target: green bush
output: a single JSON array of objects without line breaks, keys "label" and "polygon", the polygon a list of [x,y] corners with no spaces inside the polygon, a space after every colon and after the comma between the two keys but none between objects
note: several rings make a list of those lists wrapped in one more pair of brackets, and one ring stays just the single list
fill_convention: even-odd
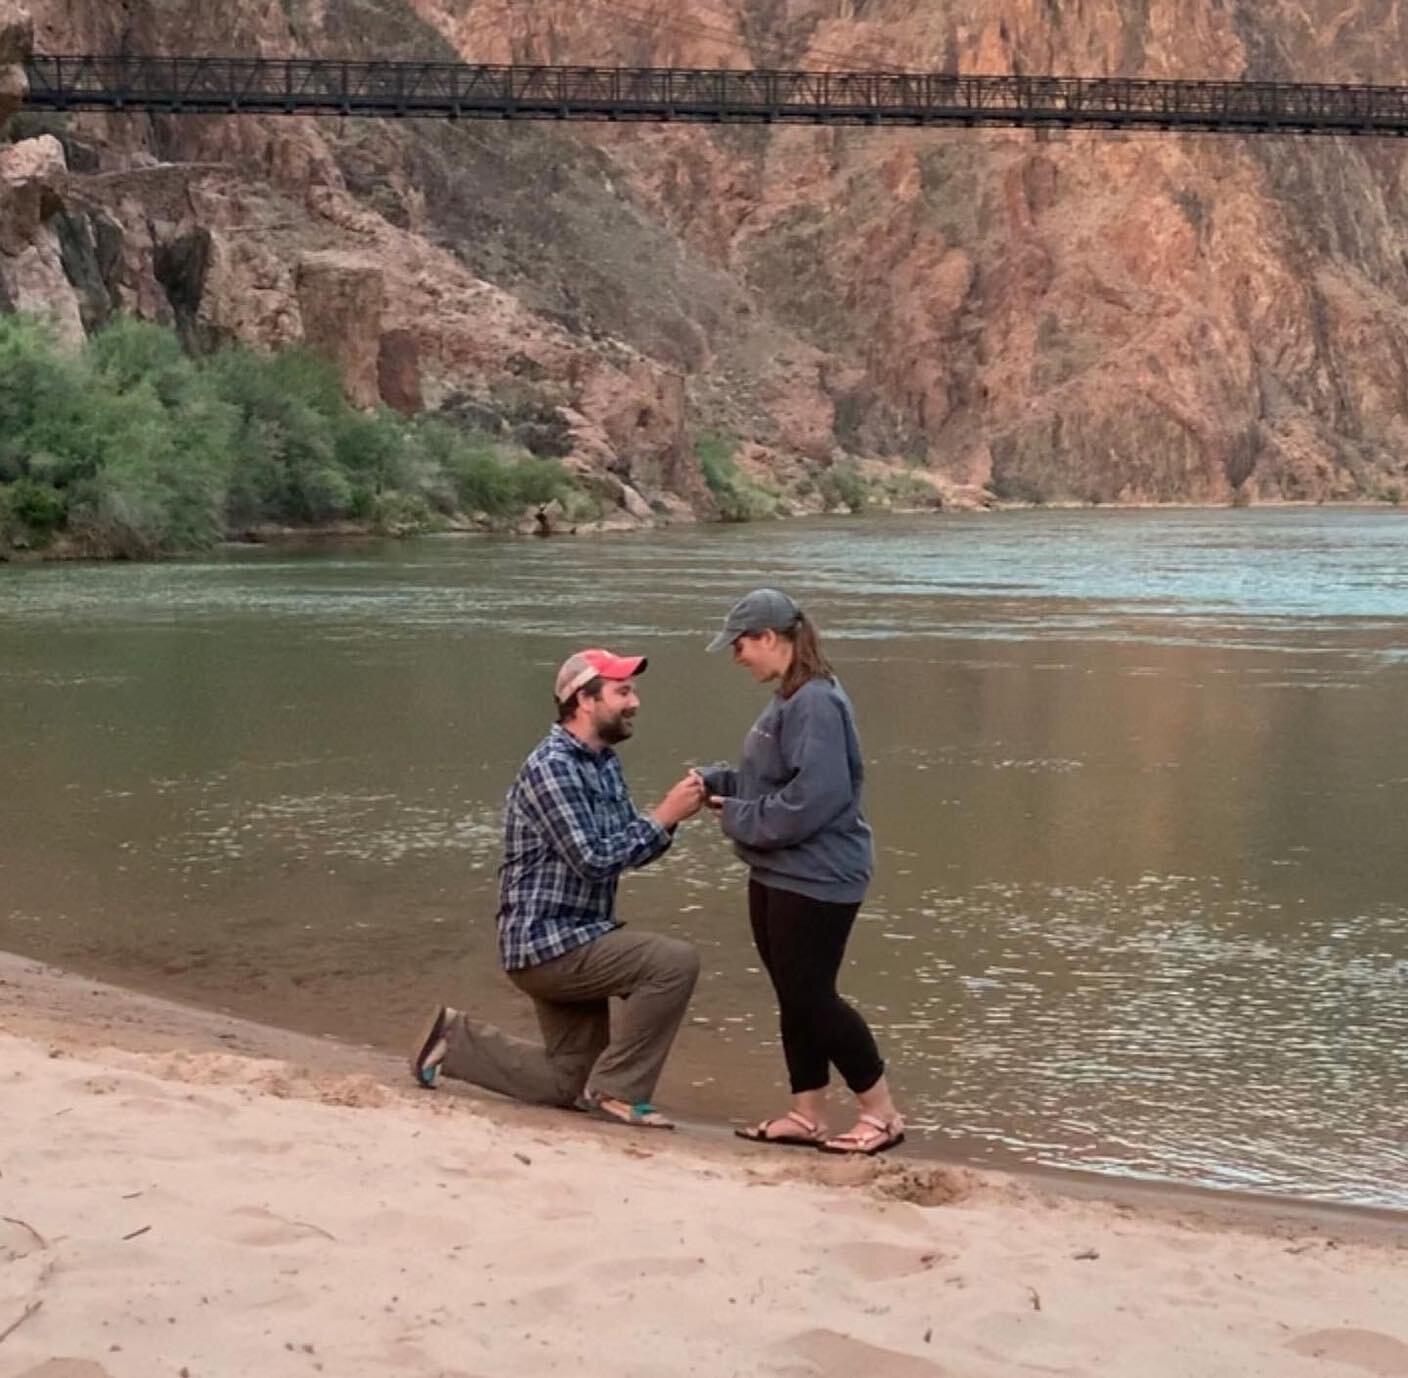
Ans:
[{"label": "green bush", "polygon": [[145,555],[204,546],[218,538],[220,506],[230,454],[230,417],[204,394],[195,370],[158,328],[127,321],[94,338],[78,358],[61,353],[41,326],[17,317],[0,320],[0,447],[4,454],[0,477],[11,479],[9,541],[41,545],[66,532],[97,554]]},{"label": "green bush", "polygon": [[405,420],[384,408],[365,414],[348,405],[333,365],[303,349],[268,355],[233,346],[199,362],[187,356],[170,330],[130,319],[117,319],[74,354],[59,350],[47,328],[30,318],[9,315],[0,323],[0,544],[36,548],[63,536],[80,552],[138,558],[207,548],[226,534],[266,525],[293,526],[353,520],[396,531],[421,530],[460,508],[507,518],[530,506],[581,495],[562,466],[436,419]]},{"label": "green bush", "polygon": [[435,517],[426,498],[419,494],[402,492],[387,492],[376,498],[371,514],[377,529],[385,534],[402,535],[425,531],[435,528]]},{"label": "green bush", "polygon": [[737,476],[734,444],[723,436],[713,432],[707,432],[696,439],[696,454],[706,485],[716,495],[731,486]]},{"label": "green bush", "polygon": [[560,498],[565,501],[575,485],[557,460],[531,457],[478,432],[457,429],[445,422],[433,419],[421,422],[415,432],[422,449],[447,477],[460,509],[501,517]]},{"label": "green bush", "polygon": [[6,495],[4,519],[13,544],[18,540],[41,547],[49,543],[55,531],[63,525],[67,515],[67,501],[63,493],[49,484],[25,478],[10,486]]},{"label": "green bush", "polygon": [[718,507],[721,518],[727,522],[744,522],[777,516],[779,499],[777,494],[754,482],[739,472],[735,456],[735,444],[715,432],[702,434],[696,441],[695,452],[706,484]]},{"label": "green bush", "polygon": [[817,475],[816,486],[825,510],[830,511],[843,506],[855,513],[861,512],[867,504],[868,492],[865,480],[854,464],[847,463],[827,468]]},{"label": "green bush", "polygon": [[889,475],[880,481],[879,489],[893,506],[908,508],[939,508],[943,506],[942,496],[934,485],[910,473]]}]

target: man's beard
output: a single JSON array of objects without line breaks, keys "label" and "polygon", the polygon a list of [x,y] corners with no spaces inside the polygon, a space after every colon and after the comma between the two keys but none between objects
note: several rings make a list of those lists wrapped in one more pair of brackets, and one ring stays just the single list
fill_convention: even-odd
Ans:
[{"label": "man's beard", "polygon": [[604,743],[612,745],[618,744],[628,739],[633,733],[633,714],[624,711],[597,722],[597,733]]}]

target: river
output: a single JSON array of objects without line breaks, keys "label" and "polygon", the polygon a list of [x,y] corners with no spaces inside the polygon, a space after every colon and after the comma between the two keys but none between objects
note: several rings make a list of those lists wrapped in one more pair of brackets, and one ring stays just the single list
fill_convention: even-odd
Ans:
[{"label": "river", "polygon": [[[636,734],[622,753],[637,800],[648,803],[687,763],[733,757],[765,691],[704,644],[734,596],[762,581],[792,590],[818,621],[860,715],[879,865],[842,984],[875,1023],[911,1124],[939,1151],[998,1166],[1040,1164],[1341,1202],[1408,1207],[1408,516],[1389,509],[1078,511],[813,520],[554,542],[477,537],[238,551],[184,564],[0,567],[0,946],[136,987],[378,1046],[401,1048],[429,1002],[443,997],[526,1032],[532,1017],[495,968],[493,936],[500,801],[518,763],[550,723],[553,667],[583,643],[650,655]],[[741,871],[707,817],[685,826],[671,855],[622,885],[623,916],[696,942],[705,973],[660,1099],[679,1108],[738,1118],[779,1109],[782,1083],[771,998],[748,940]]]}]

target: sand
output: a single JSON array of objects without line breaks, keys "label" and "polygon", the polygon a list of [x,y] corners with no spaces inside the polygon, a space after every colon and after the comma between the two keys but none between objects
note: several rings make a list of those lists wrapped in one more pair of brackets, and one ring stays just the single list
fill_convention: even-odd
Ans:
[{"label": "sand", "polygon": [[865,1375],[870,1378],[1015,1378],[1020,1375],[1137,1375],[1141,1378],[1408,1376],[1408,1221],[1243,1204],[1195,1193],[1110,1198],[914,1159],[874,1164],[739,1144],[717,1128],[686,1126],[673,1135],[621,1129],[456,1092],[417,1092],[395,1059],[130,994],[7,957],[0,961],[0,1378],[211,1378],[324,1374],[508,1378],[514,1375]]}]

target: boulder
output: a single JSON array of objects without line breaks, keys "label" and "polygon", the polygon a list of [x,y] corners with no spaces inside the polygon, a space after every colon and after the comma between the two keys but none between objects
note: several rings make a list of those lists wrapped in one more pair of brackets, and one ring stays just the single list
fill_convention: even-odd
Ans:
[{"label": "boulder", "polygon": [[62,147],[53,136],[45,135],[0,148],[0,254],[17,255],[33,241],[41,225],[59,211],[63,205],[57,185],[67,170]]},{"label": "boulder", "polygon": [[570,534],[573,529],[567,519],[566,511],[560,501],[553,499],[549,503],[532,508],[521,517],[515,529],[518,534],[545,537],[564,534]]},{"label": "boulder", "polygon": [[303,324],[304,341],[309,347],[331,358],[338,368],[347,398],[354,406],[371,409],[380,401],[381,326],[385,295],[384,276],[378,265],[352,255],[328,252],[304,255],[297,264],[296,291]]},{"label": "boulder", "polygon": [[14,187],[36,183],[53,186],[67,173],[67,164],[62,143],[53,135],[45,134],[0,148],[0,180]]},{"label": "boulder", "polygon": [[655,514],[650,505],[636,488],[628,484],[622,484],[620,503],[630,515],[639,521],[646,523],[650,523],[654,521]]},{"label": "boulder", "polygon": [[51,226],[45,225],[40,227],[33,241],[15,255],[0,254],[0,295],[7,297],[13,310],[47,319],[60,342],[71,348],[79,347],[86,337],[79,300],[64,270],[60,245]]}]

